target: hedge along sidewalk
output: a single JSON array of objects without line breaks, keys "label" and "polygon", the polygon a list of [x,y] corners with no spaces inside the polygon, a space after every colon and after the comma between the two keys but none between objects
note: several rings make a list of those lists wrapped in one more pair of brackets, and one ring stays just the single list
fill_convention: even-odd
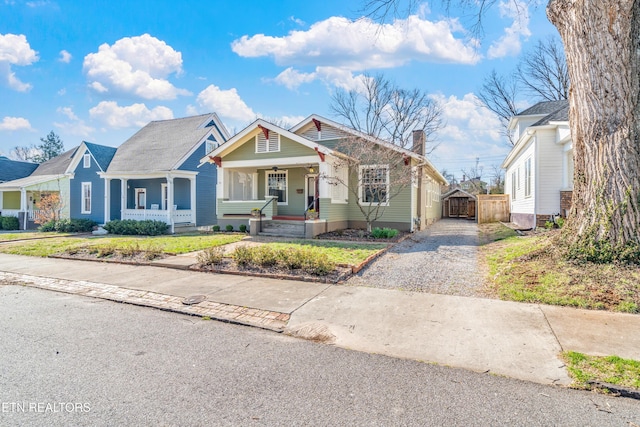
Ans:
[{"label": "hedge along sidewalk", "polygon": [[185,305],[185,298],[157,293],[149,291],[128,289],[112,285],[102,284],[93,282],[40,277],[0,271],[0,284],[20,284],[31,287],[108,300],[123,303],[154,308],[172,312],[212,319],[229,323],[245,325],[280,332],[284,330],[290,317],[288,313],[257,309],[228,304],[214,302],[205,300],[199,303],[191,305]]}]

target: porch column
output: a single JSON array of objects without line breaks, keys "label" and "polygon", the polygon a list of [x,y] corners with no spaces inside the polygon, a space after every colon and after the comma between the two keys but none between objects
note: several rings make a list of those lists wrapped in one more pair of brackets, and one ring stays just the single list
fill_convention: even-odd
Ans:
[{"label": "porch column", "polygon": [[0,213],[3,209],[3,200],[4,192],[0,191]]},{"label": "porch column", "polygon": [[20,210],[24,213],[23,220],[23,230],[27,229],[28,214],[27,197],[27,193],[25,188],[21,188]]},{"label": "porch column", "polygon": [[196,205],[197,207],[196,200],[196,179],[195,177],[191,177],[190,179],[189,177],[190,183],[190,202],[191,216],[191,220],[190,222],[194,224],[196,223]]},{"label": "porch column", "polygon": [[120,219],[123,220],[125,219],[125,211],[127,207],[127,184],[128,180],[122,177],[121,182],[121,212]]},{"label": "porch column", "polygon": [[173,219],[174,207],[174,187],[173,178],[171,175],[167,174],[166,178],[167,182],[167,191],[168,195],[167,208],[168,219],[172,235],[174,232],[174,223]]},{"label": "porch column", "polygon": [[104,224],[106,224],[110,219],[110,183],[111,179],[109,178],[105,178],[104,181],[105,181],[104,198]]},{"label": "porch column", "polygon": [[[331,189],[329,183],[327,179],[318,179],[317,181],[319,198],[331,198]],[[333,176],[332,170],[332,165],[328,162],[319,162],[319,176],[324,177],[329,177]]]}]

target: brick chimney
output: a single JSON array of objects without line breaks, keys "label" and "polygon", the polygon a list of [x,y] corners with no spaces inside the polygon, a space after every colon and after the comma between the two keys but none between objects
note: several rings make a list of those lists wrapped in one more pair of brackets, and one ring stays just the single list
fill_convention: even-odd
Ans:
[{"label": "brick chimney", "polygon": [[423,130],[414,130],[412,133],[413,142],[412,151],[420,155],[425,156],[425,138],[426,140],[425,134]]}]

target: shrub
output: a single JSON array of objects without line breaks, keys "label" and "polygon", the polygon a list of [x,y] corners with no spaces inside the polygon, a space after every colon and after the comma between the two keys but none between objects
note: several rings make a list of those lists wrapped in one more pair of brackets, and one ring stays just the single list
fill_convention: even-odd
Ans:
[{"label": "shrub", "polygon": [[374,227],[371,233],[374,238],[381,238],[390,239],[394,237],[398,234],[398,230],[396,229],[384,228]]},{"label": "shrub", "polygon": [[145,259],[150,261],[155,259],[161,257],[161,256],[163,252],[161,247],[156,245],[147,248],[144,252],[144,257]]},{"label": "shrub", "polygon": [[167,231],[169,226],[162,221],[152,220],[134,221],[136,220],[113,220],[104,225],[104,227],[109,233],[119,235],[149,235],[149,236],[165,234]]},{"label": "shrub", "polygon": [[58,232],[87,232],[92,231],[97,224],[96,222],[88,219],[63,219],[59,220],[54,220],[48,221],[42,224],[39,228],[40,231],[45,232],[57,231]]},{"label": "shrub", "polygon": [[0,230],[1,230],[3,229],[2,224],[2,218],[3,218],[0,214]]},{"label": "shrub", "polygon": [[101,246],[97,248],[97,252],[96,256],[100,258],[109,256],[113,255],[116,251],[116,249],[117,249],[115,245],[108,245],[104,246]]},{"label": "shrub", "polygon": [[225,228],[227,232],[229,232],[233,231],[234,227],[232,226],[234,225],[228,224]]},{"label": "shrub", "polygon": [[251,250],[247,247],[243,246],[238,246],[232,254],[233,260],[240,266],[245,266],[251,263],[253,259],[253,255]]},{"label": "shrub", "polygon": [[221,263],[223,259],[224,251],[221,247],[210,247],[198,253],[197,257],[197,261],[201,264],[206,266],[211,265],[217,265]]},{"label": "shrub", "polygon": [[243,224],[242,223],[239,227],[239,231],[244,233],[245,232],[247,231],[247,225]]},{"label": "shrub", "polygon": [[305,262],[302,268],[306,272],[314,275],[323,276],[328,274],[335,269],[335,264],[331,261],[324,255],[316,253],[311,253],[311,256],[305,258]]},{"label": "shrub", "polygon": [[2,229],[5,230],[18,230],[19,228],[19,221],[17,217],[9,216],[7,217],[2,217]]},{"label": "shrub", "polygon": [[253,262],[258,265],[264,267],[270,267],[276,265],[278,262],[278,253],[269,246],[266,245],[262,246],[258,246],[250,249],[253,254]]},{"label": "shrub", "polygon": [[219,232],[220,230],[220,226],[218,225],[214,225],[212,228],[214,232]]},{"label": "shrub", "polygon": [[311,251],[292,248],[287,248],[282,250],[278,251],[278,264],[285,268],[292,270],[302,268],[305,263],[305,258],[310,254],[306,253]]}]

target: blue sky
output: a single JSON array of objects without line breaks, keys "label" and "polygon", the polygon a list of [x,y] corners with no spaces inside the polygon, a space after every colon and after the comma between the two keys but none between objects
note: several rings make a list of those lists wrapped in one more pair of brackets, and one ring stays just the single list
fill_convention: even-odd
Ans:
[{"label": "blue sky", "polygon": [[486,170],[500,163],[510,148],[498,132],[498,120],[474,102],[474,94],[491,68],[504,73],[513,70],[521,53],[556,31],[546,18],[543,7],[529,10],[523,1],[518,18],[510,5],[521,0],[498,1],[486,17],[484,34],[478,41],[470,32],[469,12],[453,9],[448,16],[438,9],[440,2],[424,2],[411,17],[383,26],[359,17],[360,1],[330,0],[303,2],[298,0],[198,1],[108,1],[0,0],[0,154],[9,155],[13,147],[35,144],[51,130],[59,134],[68,149],[84,140],[116,147],[150,121],[216,111],[232,134],[259,117],[278,120],[292,125],[313,112],[334,119],[329,108],[331,94],[339,87],[347,89],[356,87],[360,75],[381,73],[406,88],[421,88],[442,104],[447,125],[438,135],[439,146],[430,157],[438,169],[447,169],[460,178],[462,169],[472,168],[477,156]]}]

